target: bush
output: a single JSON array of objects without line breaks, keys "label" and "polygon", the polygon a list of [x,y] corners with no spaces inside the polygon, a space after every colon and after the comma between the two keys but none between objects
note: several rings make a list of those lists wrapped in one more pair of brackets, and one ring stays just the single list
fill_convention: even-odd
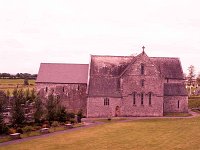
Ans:
[{"label": "bush", "polygon": [[67,121],[70,121],[70,119],[75,118],[75,114],[73,113],[67,113],[66,115]]},{"label": "bush", "polygon": [[18,127],[16,131],[18,132],[16,133],[20,133],[23,134],[23,130],[19,127],[19,129]]},{"label": "bush", "polygon": [[35,129],[31,126],[24,126],[26,127],[22,128],[23,132],[30,132],[34,130]]},{"label": "bush", "polygon": [[77,119],[78,123],[81,123],[81,119],[83,118],[83,114],[82,110],[78,110],[80,111],[77,113]]},{"label": "bush", "polygon": [[74,124],[75,123],[75,119],[73,118],[70,119],[71,124]]},{"label": "bush", "polygon": [[57,121],[53,121],[53,124],[52,122],[51,126],[56,127],[60,126],[59,125],[59,122]]},{"label": "bush", "polygon": [[4,124],[1,128],[0,134],[4,134],[8,133],[9,129],[9,127]]},{"label": "bush", "polygon": [[11,127],[8,131],[8,134],[12,134],[16,133],[16,129],[12,128]]}]

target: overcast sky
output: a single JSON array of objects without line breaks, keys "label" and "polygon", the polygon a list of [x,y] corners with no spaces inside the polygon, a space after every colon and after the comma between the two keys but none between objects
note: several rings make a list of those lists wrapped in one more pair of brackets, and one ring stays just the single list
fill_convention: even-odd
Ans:
[{"label": "overcast sky", "polygon": [[0,0],[0,72],[5,72],[14,73],[21,72],[38,73],[39,66],[41,62],[71,63],[89,63],[90,54],[95,55],[124,55],[139,54],[142,50],[143,45],[148,56],[155,57],[178,57],[181,59],[184,72],[187,72],[188,65],[194,65],[196,69],[197,74],[200,70],[199,62],[200,46],[200,0]]}]

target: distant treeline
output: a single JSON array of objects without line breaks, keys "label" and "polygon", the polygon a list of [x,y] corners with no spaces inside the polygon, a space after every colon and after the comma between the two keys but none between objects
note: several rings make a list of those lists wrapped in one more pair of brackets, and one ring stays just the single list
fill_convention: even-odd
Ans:
[{"label": "distant treeline", "polygon": [[0,73],[0,79],[36,79],[37,78],[37,74],[22,73],[18,73],[14,75],[15,74],[5,73]]}]

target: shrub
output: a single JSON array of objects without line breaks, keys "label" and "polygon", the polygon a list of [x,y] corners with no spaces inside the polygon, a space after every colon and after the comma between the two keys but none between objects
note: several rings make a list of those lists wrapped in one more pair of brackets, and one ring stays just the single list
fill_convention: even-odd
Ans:
[{"label": "shrub", "polygon": [[18,132],[16,133],[20,133],[23,134],[23,130],[19,127],[19,129],[18,127],[16,131]]},{"label": "shrub", "polygon": [[83,114],[82,110],[78,110],[80,111],[77,113],[77,119],[78,123],[81,123],[81,119],[83,118]]},{"label": "shrub", "polygon": [[35,130],[39,130],[43,127],[39,126],[35,126],[34,128]]},{"label": "shrub", "polygon": [[58,127],[59,126],[59,122],[57,121],[53,121],[51,125],[51,126],[56,127]]},{"label": "shrub", "polygon": [[3,134],[8,133],[9,129],[9,127],[5,125],[2,127],[2,132]]},{"label": "shrub", "polygon": [[35,129],[31,126],[24,126],[26,127],[22,128],[23,132],[30,132],[34,130]]},{"label": "shrub", "polygon": [[71,124],[74,124],[75,123],[75,119],[73,118],[70,119]]},{"label": "shrub", "polygon": [[75,118],[75,114],[73,113],[67,113],[66,115],[67,121],[70,121],[70,119]]},{"label": "shrub", "polygon": [[13,134],[16,133],[16,129],[12,128],[11,127],[8,131],[9,134]]},{"label": "shrub", "polygon": [[50,125],[54,128],[54,132],[55,132],[55,128],[59,126],[59,125],[58,121],[52,121],[54,122]]}]

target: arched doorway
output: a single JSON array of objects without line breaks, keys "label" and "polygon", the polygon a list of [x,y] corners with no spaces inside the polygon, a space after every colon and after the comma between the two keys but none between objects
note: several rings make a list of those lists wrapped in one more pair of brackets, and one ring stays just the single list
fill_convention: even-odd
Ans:
[{"label": "arched doorway", "polygon": [[119,117],[120,115],[120,107],[118,106],[116,106],[115,111],[115,117]]}]

